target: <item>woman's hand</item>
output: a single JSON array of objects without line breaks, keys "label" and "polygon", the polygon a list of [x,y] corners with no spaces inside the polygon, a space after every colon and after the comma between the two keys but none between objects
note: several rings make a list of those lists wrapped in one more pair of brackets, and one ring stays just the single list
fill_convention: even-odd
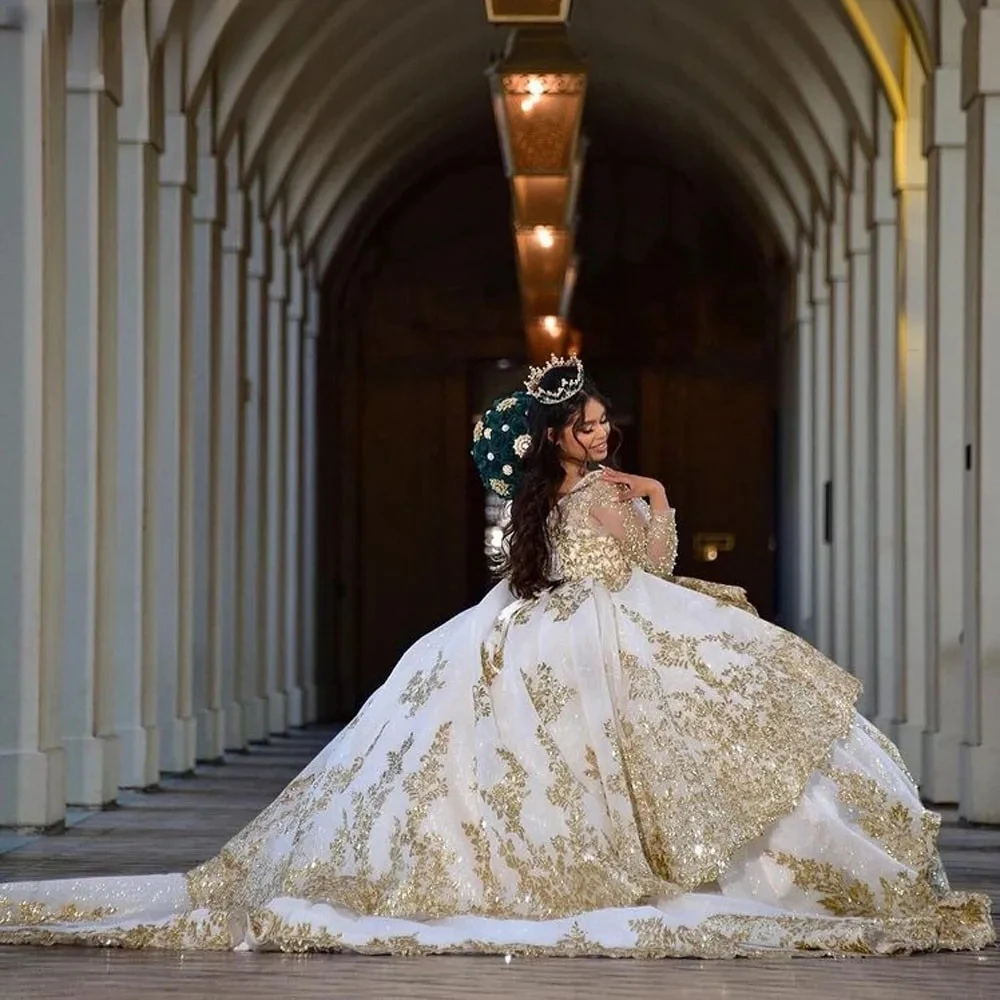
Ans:
[{"label": "woman's hand", "polygon": [[606,468],[602,471],[603,480],[617,486],[624,500],[643,498],[647,499],[654,510],[664,510],[669,509],[665,489],[659,481],[648,477],[643,477],[626,473],[614,469]]}]

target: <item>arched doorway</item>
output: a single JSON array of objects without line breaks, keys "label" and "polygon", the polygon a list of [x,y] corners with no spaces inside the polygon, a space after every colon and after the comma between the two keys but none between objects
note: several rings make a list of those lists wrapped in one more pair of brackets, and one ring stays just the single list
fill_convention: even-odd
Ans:
[{"label": "arched doorway", "polygon": [[[509,202],[497,148],[489,135],[472,132],[415,181],[397,192],[366,227],[367,236],[336,262],[325,294],[327,339],[320,346],[320,469],[319,658],[331,687],[330,712],[349,718],[413,640],[476,600],[491,583],[484,555],[485,503],[468,454],[471,425],[490,399],[523,380],[524,351],[508,218]],[[618,463],[663,478],[680,513],[679,573],[744,585],[764,615],[776,610],[777,347],[790,270],[735,180],[710,162],[600,128],[596,121],[582,196],[582,269],[574,310],[590,372],[609,395],[626,435]]]}]

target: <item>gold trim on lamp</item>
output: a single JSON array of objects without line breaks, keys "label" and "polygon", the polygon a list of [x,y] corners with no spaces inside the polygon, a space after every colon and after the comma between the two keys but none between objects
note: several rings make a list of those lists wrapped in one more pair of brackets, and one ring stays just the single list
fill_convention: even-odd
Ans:
[{"label": "gold trim on lamp", "polygon": [[570,15],[572,0],[485,0],[486,14],[488,21],[495,24],[550,24],[565,23]]}]

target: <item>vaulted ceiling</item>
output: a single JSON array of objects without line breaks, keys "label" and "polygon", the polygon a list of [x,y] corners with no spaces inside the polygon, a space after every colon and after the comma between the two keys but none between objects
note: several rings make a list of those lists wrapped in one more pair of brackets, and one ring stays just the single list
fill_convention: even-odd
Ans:
[{"label": "vaulted ceiling", "polygon": [[[210,115],[216,150],[236,157],[245,180],[259,182],[267,210],[281,209],[287,230],[300,234],[304,251],[326,266],[351,222],[384,183],[412,161],[427,157],[491,114],[484,70],[504,35],[489,25],[479,0],[126,0],[125,5],[147,3],[146,41],[155,64],[163,60],[166,108]],[[589,63],[588,116],[634,127],[653,144],[678,149],[718,166],[757,208],[776,241],[792,253],[799,238],[811,236],[815,219],[832,215],[833,177],[849,185],[853,158],[870,158],[892,135],[892,123],[913,115],[924,74],[942,40],[936,0],[632,0],[575,0],[570,37]],[[960,0],[944,0],[941,6],[961,18]]]}]

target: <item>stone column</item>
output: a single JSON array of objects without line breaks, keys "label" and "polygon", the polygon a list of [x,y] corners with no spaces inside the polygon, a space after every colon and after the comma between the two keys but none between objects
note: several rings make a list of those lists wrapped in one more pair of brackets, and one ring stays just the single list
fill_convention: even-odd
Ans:
[{"label": "stone column", "polygon": [[191,222],[193,150],[188,119],[182,110],[183,66],[182,40],[171,35],[164,57],[165,93],[168,103],[164,123],[165,146],[160,165],[160,232],[159,317],[156,362],[156,453],[157,641],[158,714],[161,744],[161,769],[172,774],[190,771],[195,762],[194,730],[191,706],[192,672],[190,617],[185,608],[190,585],[189,462],[183,450],[189,441],[188,399],[185,390],[185,364],[189,361],[190,333]]},{"label": "stone column", "polygon": [[157,116],[151,102],[152,87],[143,5],[129,3],[123,8],[123,102],[118,113],[118,289],[117,466],[115,642],[115,717],[119,743],[122,786],[142,788],[156,784],[159,778],[159,738],[157,725],[156,638],[155,434],[156,364],[158,309],[159,193]]},{"label": "stone column", "polygon": [[849,283],[850,393],[850,477],[849,516],[851,523],[851,637],[849,661],[852,671],[862,682],[864,688],[858,709],[870,719],[875,713],[876,697],[874,512],[875,508],[874,470],[874,343],[872,318],[871,237],[868,225],[868,195],[869,165],[861,149],[856,144],[852,151],[852,185],[847,208],[847,241]]},{"label": "stone column", "polygon": [[268,315],[266,339],[267,386],[266,391],[266,543],[264,567],[265,605],[264,609],[268,712],[268,731],[273,734],[283,733],[287,728],[287,698],[284,686],[284,608],[285,600],[283,491],[284,487],[285,451],[284,429],[285,417],[285,360],[287,335],[286,314],[289,287],[288,272],[288,251],[284,244],[277,212],[271,223],[271,277],[268,292]]},{"label": "stone column", "polygon": [[927,611],[926,615],[927,681],[926,725],[923,739],[922,792],[932,802],[955,802],[958,798],[959,749],[962,733],[962,537],[964,454],[965,195],[965,117],[961,108],[961,70],[957,65],[937,68],[926,89],[925,136],[928,173],[927,435]]},{"label": "stone column", "polygon": [[928,597],[927,552],[927,377],[926,332],[927,276],[926,254],[927,220],[926,162],[923,155],[920,112],[922,93],[915,80],[916,66],[909,76],[911,83],[908,104],[914,116],[903,124],[905,139],[902,176],[898,178],[901,295],[900,308],[900,345],[903,352],[901,377],[904,396],[904,480],[902,493],[904,574],[904,720],[897,733],[900,749],[917,783],[922,783],[923,740],[926,723],[927,667],[926,625]]},{"label": "stone column", "polygon": [[882,731],[894,739],[902,708],[902,547],[901,543],[902,419],[899,380],[900,371],[897,284],[898,256],[897,209],[893,168],[893,125],[891,112],[883,100],[878,101],[879,148],[872,167],[871,266],[873,335],[875,340],[875,451],[876,585],[875,610],[877,649],[876,723]]},{"label": "stone column", "polygon": [[812,336],[813,310],[811,299],[811,248],[803,235],[799,240],[796,292],[796,327],[797,394],[795,407],[797,430],[797,552],[797,626],[801,635],[810,641],[815,641],[815,628],[813,590],[814,580],[814,559],[813,434],[813,340]]},{"label": "stone column", "polygon": [[316,383],[317,347],[320,328],[320,297],[317,278],[310,266],[305,293],[306,312],[304,332],[302,370],[302,425],[301,446],[302,480],[301,486],[302,514],[300,633],[302,642],[301,669],[305,723],[315,722],[318,715],[318,699],[315,656],[316,560],[316,421],[317,413]]},{"label": "stone column", "polygon": [[300,534],[301,498],[300,463],[302,358],[302,343],[304,335],[305,278],[300,261],[298,245],[293,243],[290,253],[290,283],[287,315],[285,415],[285,436],[284,441],[285,473],[283,502],[284,524],[284,597],[284,689],[287,695],[287,721],[289,726],[300,727],[304,722],[301,680]]},{"label": "stone column", "polygon": [[92,0],[74,2],[67,77],[66,136],[67,220],[65,437],[66,453],[66,493],[64,559],[66,603],[63,629],[62,738],[67,764],[67,799],[70,804],[97,807],[116,800],[119,780],[118,745],[114,730],[114,579],[116,544],[116,455],[117,161],[117,108],[120,92],[120,26],[116,17]]},{"label": "stone column", "polygon": [[827,265],[830,288],[831,363],[832,385],[831,405],[832,473],[831,517],[832,623],[832,657],[847,669],[853,669],[850,657],[852,618],[851,594],[852,582],[851,551],[852,524],[850,515],[851,421],[850,403],[851,385],[850,294],[847,249],[847,193],[838,179],[833,177],[831,183],[834,205],[834,215],[829,228]]},{"label": "stone column", "polygon": [[221,658],[218,654],[218,630],[213,619],[213,574],[217,571],[215,529],[212,501],[222,458],[219,447],[217,415],[221,337],[222,241],[225,208],[223,176],[215,150],[215,111],[214,88],[210,86],[202,101],[197,120],[197,194],[193,203],[192,346],[189,376],[192,380],[192,433],[189,440],[193,467],[192,549],[192,590],[193,706],[197,729],[196,754],[198,760],[217,761],[223,757],[225,746]]},{"label": "stone column", "polygon": [[960,754],[960,816],[973,822],[1000,823],[1000,714],[994,709],[1000,702],[1000,447],[1000,335],[1000,174],[995,167],[1000,159],[1000,61],[995,57],[1000,40],[1000,8],[977,8],[965,27],[962,92],[966,118],[967,177],[965,363],[965,416],[966,444],[964,562],[964,604],[965,732]]},{"label": "stone column", "polygon": [[246,310],[247,224],[246,197],[240,186],[240,142],[238,138],[229,149],[226,165],[226,221],[222,241],[222,297],[213,391],[214,408],[213,439],[215,452],[212,505],[213,530],[212,615],[212,654],[221,673],[222,699],[226,731],[225,748],[242,750],[248,739],[243,714],[245,693],[252,689],[252,677],[244,675],[240,624],[241,502],[242,465],[240,407],[244,383],[240,368],[240,348],[246,336]]},{"label": "stone column", "polygon": [[812,500],[814,509],[813,549],[815,634],[817,647],[828,655],[832,655],[832,609],[831,509],[832,463],[831,391],[832,387],[831,358],[831,330],[830,289],[827,264],[828,252],[826,223],[817,216],[815,220],[815,245],[813,249],[811,286],[813,350],[812,354],[813,458]]},{"label": "stone column", "polygon": [[266,692],[266,662],[262,645],[263,603],[261,599],[261,552],[263,507],[261,501],[264,437],[262,433],[263,407],[263,367],[261,353],[265,323],[269,262],[268,233],[261,218],[259,184],[251,188],[249,208],[250,253],[247,261],[245,338],[241,352],[242,361],[241,538],[240,622],[241,650],[240,672],[247,684],[240,694],[246,735],[251,742],[265,740],[268,734]]},{"label": "stone column", "polygon": [[66,40],[71,10],[54,5],[0,6],[0,118],[5,124],[4,147],[14,154],[0,158],[0,300],[3,304],[3,334],[0,338],[0,393],[4,415],[0,423],[0,452],[4,457],[0,493],[0,637],[0,826],[47,827],[65,817],[66,760],[59,741],[61,630],[64,579],[62,553],[64,497],[65,251],[65,117]]}]

